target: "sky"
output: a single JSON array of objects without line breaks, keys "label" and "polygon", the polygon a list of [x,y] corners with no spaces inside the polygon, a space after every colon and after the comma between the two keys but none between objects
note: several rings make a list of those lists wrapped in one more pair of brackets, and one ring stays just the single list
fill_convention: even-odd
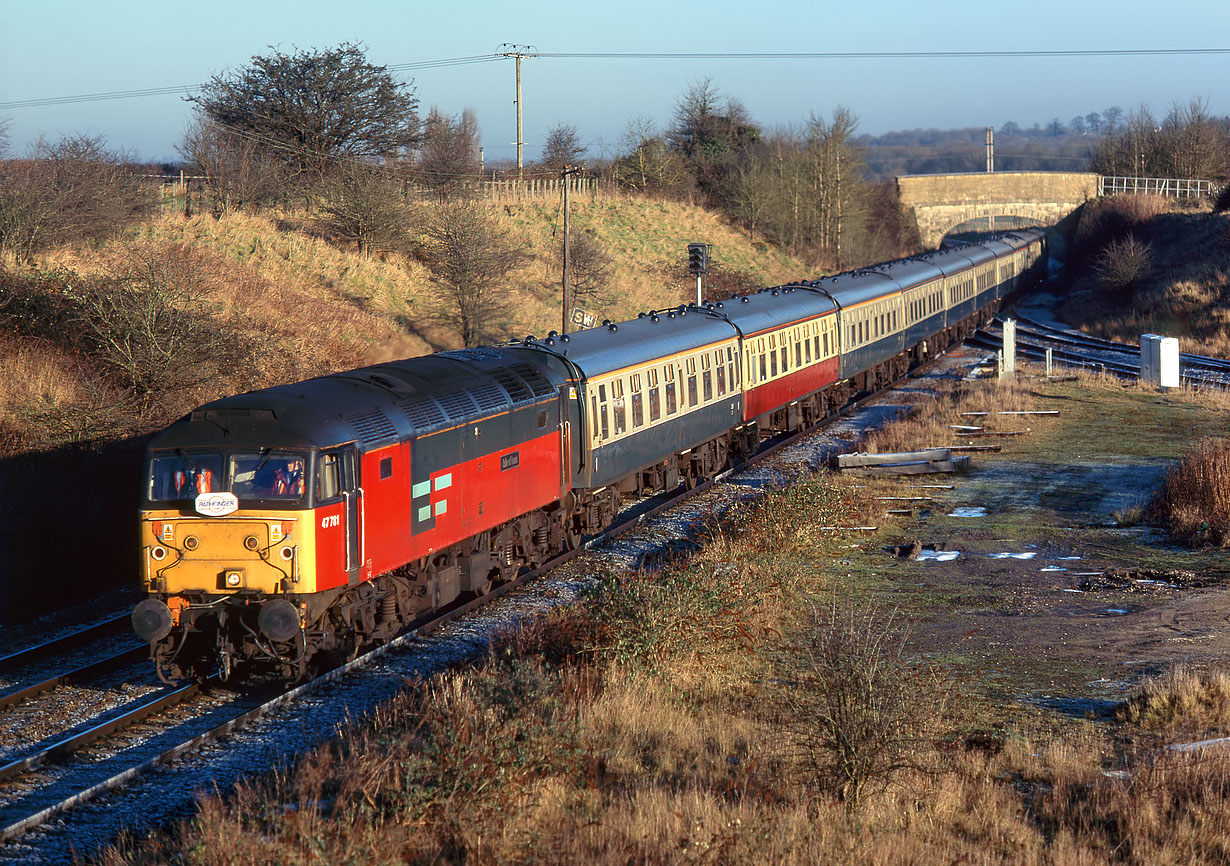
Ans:
[{"label": "sky", "polygon": [[[213,76],[239,70],[257,55],[362,43],[373,64],[392,66],[500,53],[506,43],[531,47],[540,54],[780,53],[931,51],[997,51],[1230,48],[1230,2],[1220,0],[1039,0],[1029,3],[886,0],[768,0],[673,3],[668,0],[621,0],[617,3],[366,0],[257,0],[175,4],[145,0],[0,0],[0,122],[8,120],[9,155],[22,156],[41,135],[52,141],[66,135],[103,135],[110,149],[127,151],[145,161],[173,161],[193,112],[183,93]],[[1160,117],[1175,103],[1204,98],[1213,114],[1230,114],[1230,54],[1140,57],[695,59],[526,57],[522,65],[525,158],[534,160],[548,131],[559,122],[576,125],[592,157],[616,155],[632,118],[644,118],[667,128],[676,102],[690,85],[708,77],[723,95],[739,99],[764,128],[802,126],[812,114],[828,116],[836,105],[847,106],[859,120],[858,131],[875,134],[904,129],[1043,124],[1118,105],[1126,111],[1145,103]],[[515,62],[500,60],[396,72],[412,84],[422,106],[457,115],[467,106],[476,110],[487,163],[516,158]],[[28,107],[7,105],[20,101],[171,87],[178,93]]]}]

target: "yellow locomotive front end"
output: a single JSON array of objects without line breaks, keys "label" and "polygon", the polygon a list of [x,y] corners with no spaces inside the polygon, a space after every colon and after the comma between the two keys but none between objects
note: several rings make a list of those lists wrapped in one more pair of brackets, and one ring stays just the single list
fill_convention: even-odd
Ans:
[{"label": "yellow locomotive front end", "polygon": [[169,681],[186,676],[205,677],[215,668],[226,678],[235,664],[262,667],[293,679],[304,674],[306,659],[304,627],[309,598],[316,588],[308,476],[311,461],[308,453],[264,449],[257,451],[176,451],[151,454],[147,464],[147,486],[140,528],[145,598],[133,612],[133,627],[140,637],[149,642],[160,676]]}]

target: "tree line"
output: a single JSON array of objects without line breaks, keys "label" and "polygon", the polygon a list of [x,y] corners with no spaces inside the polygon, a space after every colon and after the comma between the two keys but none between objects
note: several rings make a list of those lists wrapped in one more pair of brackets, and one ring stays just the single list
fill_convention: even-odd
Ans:
[{"label": "tree line", "polygon": [[[494,338],[501,327],[490,296],[525,257],[474,197],[482,169],[478,119],[469,108],[454,116],[432,105],[423,115],[415,87],[368,60],[363,46],[345,42],[334,48],[261,55],[239,70],[215,75],[192,98],[194,119],[178,149],[189,170],[206,178],[206,206],[214,212],[275,207],[301,207],[324,234],[365,254],[394,250],[429,266],[459,338],[466,345]],[[757,123],[746,106],[705,78],[686,87],[664,128],[644,117],[631,120],[616,154],[589,162],[587,170],[617,188],[708,205],[757,238],[783,247],[821,268],[846,268],[916,250],[918,237],[897,199],[895,184],[871,179],[920,170],[981,170],[982,130],[916,131],[873,138],[857,134],[858,119],[844,106],[792,128],[768,129]],[[39,145],[29,158],[0,162],[0,251],[27,265],[56,244],[74,240],[97,241],[148,215],[156,204],[128,155],[108,151],[102,138],[73,137]],[[1219,178],[1230,176],[1230,121],[1210,115],[1205,101],[1175,106],[1159,123],[1144,106],[1127,114],[1117,107],[1027,130],[1010,121],[999,132],[1020,153],[996,157],[999,169],[1040,167],[1046,159],[1070,160],[1069,169],[1089,168],[1103,173]],[[611,262],[587,234],[576,233],[570,252],[570,281],[580,296],[602,294]],[[554,176],[585,161],[587,148],[576,126],[561,122],[548,131],[541,157],[529,170]],[[969,150],[956,158],[941,153],[957,147]]]}]

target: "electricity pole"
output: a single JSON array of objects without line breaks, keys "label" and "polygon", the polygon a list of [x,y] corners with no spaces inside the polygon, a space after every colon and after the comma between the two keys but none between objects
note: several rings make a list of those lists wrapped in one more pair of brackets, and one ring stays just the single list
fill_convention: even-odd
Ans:
[{"label": "electricity pole", "polygon": [[563,256],[562,279],[562,325],[560,333],[565,334],[569,332],[570,316],[570,308],[568,290],[569,252],[569,194],[570,178],[580,173],[583,169],[566,166],[561,171],[561,176],[563,188]]},{"label": "electricity pole", "polygon": [[515,88],[516,121],[517,129],[516,141],[517,153],[518,179],[523,179],[523,148],[524,144],[522,114],[521,62],[524,57],[533,57],[539,54],[532,46],[503,43],[501,47],[503,51],[497,52],[502,56],[515,58],[516,81]]},{"label": "electricity pole", "polygon": [[986,173],[994,173],[994,150],[993,127],[986,127]]}]

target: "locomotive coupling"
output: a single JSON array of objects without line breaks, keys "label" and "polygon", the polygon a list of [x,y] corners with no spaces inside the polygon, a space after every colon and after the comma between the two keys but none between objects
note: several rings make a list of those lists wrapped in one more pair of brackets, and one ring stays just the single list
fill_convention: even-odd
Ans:
[{"label": "locomotive coupling", "polygon": [[147,598],[136,605],[132,614],[132,626],[137,635],[143,640],[149,642],[160,641],[169,634],[173,626],[173,616],[169,607],[159,599]]}]

